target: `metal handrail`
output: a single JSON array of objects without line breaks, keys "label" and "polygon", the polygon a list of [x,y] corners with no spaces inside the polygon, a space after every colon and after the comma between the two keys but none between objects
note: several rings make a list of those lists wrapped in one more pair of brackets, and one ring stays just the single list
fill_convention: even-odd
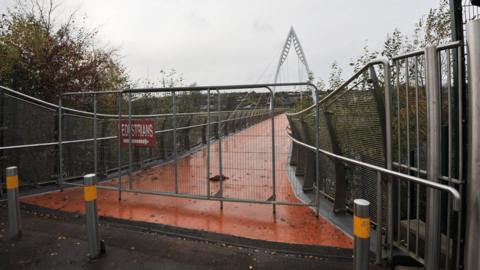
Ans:
[{"label": "metal handrail", "polygon": [[377,59],[370,62],[365,65],[352,76],[336,89],[328,94],[323,98],[319,100],[317,104],[314,104],[307,108],[298,112],[292,113],[287,113],[287,116],[297,116],[301,114],[305,113],[311,110],[316,107],[316,106],[324,103],[338,92],[342,90],[346,87],[359,76],[369,68],[372,66],[380,64],[387,65],[389,65],[389,61],[386,59]]},{"label": "metal handrail", "polygon": [[[305,113],[311,110],[317,106],[324,103],[338,92],[342,90],[346,87],[353,81],[370,67],[376,65],[380,64],[385,65],[390,65],[390,62],[386,59],[377,59],[370,62],[365,65],[347,80],[343,83],[337,88],[328,94],[323,98],[319,100],[317,104],[314,104],[307,108],[298,112],[292,113],[286,113],[287,116],[297,116],[301,114]],[[437,51],[454,48],[459,46],[463,43],[460,41],[453,41],[436,47]],[[420,50],[416,51],[410,52],[404,54],[393,57],[392,60],[396,60],[417,55],[420,55],[424,53],[424,50]],[[350,91],[351,89],[346,90]]]},{"label": "metal handrail", "polygon": [[[392,57],[392,60],[396,60],[417,56],[424,54],[425,50],[423,49],[419,50],[409,52],[399,55]],[[448,43],[436,46],[436,50],[438,51],[442,50],[455,48],[461,45],[462,45],[462,41],[454,41]]]},{"label": "metal handrail", "polygon": [[[461,196],[459,192],[453,187],[437,183],[413,176],[405,174],[391,170],[378,166],[339,155],[333,153],[322,149],[318,149],[318,152],[335,159],[339,160],[356,165],[392,176],[394,177],[401,178],[407,181],[422,185],[439,190],[445,191],[451,194],[453,198],[453,211],[460,211],[461,207]],[[293,138],[292,134],[287,131],[287,135],[293,142],[298,144],[316,152],[317,148]]]},{"label": "metal handrail", "polygon": [[[5,91],[6,94],[18,99],[24,101],[28,102],[34,105],[40,106],[46,109],[49,109],[53,111],[58,111],[59,105],[48,102],[25,94],[14,90],[4,86],[0,86],[0,90]],[[97,92],[71,92],[63,93],[62,96],[68,96],[74,94],[78,94],[91,95],[95,94],[99,95],[106,94],[120,94],[124,91],[99,91]],[[65,112],[76,113],[75,116],[84,115],[93,117],[94,113],[62,106],[62,110]],[[145,118],[166,117],[174,115],[170,113],[162,113],[160,114],[133,114],[131,118]],[[177,113],[177,116],[189,116],[206,115],[206,112],[193,112],[189,113]],[[112,118],[116,119],[120,116],[117,114],[111,114],[97,113],[97,117]],[[212,111],[211,114],[215,114],[228,112],[229,113],[234,111]],[[122,114],[121,117],[123,118],[127,118],[129,114]],[[258,109],[261,110],[269,110],[267,109]]]}]

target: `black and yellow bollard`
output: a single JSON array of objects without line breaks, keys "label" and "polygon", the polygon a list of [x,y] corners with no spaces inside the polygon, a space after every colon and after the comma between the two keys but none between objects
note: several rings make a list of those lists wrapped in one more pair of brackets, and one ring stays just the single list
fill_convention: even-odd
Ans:
[{"label": "black and yellow bollard", "polygon": [[370,234],[370,221],[369,208],[370,204],[367,200],[361,199],[355,199],[354,202],[353,232],[354,236],[354,270],[367,270],[369,265]]},{"label": "black and yellow bollard", "polygon": [[98,258],[101,254],[105,252],[104,246],[100,239],[99,230],[98,226],[99,226],[97,210],[97,199],[96,178],[96,174],[88,174],[84,176],[84,195],[86,211],[86,218],[87,234],[89,251],[88,258],[93,259]]},{"label": "black and yellow bollard", "polygon": [[21,218],[20,214],[19,191],[19,183],[18,170],[16,166],[6,168],[6,179],[7,189],[8,205],[8,209],[9,237],[21,237]]}]

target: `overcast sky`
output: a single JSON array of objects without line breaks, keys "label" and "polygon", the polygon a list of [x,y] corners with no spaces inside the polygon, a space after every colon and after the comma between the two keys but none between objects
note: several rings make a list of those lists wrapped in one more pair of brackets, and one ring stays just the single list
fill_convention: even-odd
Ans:
[{"label": "overcast sky", "polygon": [[[431,8],[438,6],[439,0],[258,0],[136,0],[63,0],[63,10],[79,9],[79,14],[86,15],[89,27],[99,26],[99,39],[111,46],[119,48],[122,60],[133,78],[158,78],[159,70],[163,69],[174,68],[183,74],[187,82],[196,82],[201,85],[267,82],[273,81],[274,73],[282,47],[290,26],[295,28],[315,77],[327,79],[331,63],[335,60],[343,67],[345,77],[352,73],[348,64],[351,58],[360,55],[364,45],[368,43],[372,49],[380,49],[387,34],[397,27],[404,32],[411,33],[415,22]],[[296,81],[303,76],[298,73],[298,61],[290,56],[287,68],[283,70],[283,81]],[[4,11],[14,0],[0,0],[0,11]]]}]

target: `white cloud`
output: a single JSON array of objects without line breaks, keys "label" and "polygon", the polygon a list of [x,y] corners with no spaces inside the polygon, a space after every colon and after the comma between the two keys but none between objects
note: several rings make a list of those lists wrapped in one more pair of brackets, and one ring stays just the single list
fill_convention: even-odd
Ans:
[{"label": "white cloud", "polygon": [[[262,73],[269,66],[261,81],[272,81],[276,62],[288,30],[293,25],[302,43],[311,68],[317,77],[327,78],[331,63],[336,59],[345,70],[345,75],[350,75],[348,64],[351,58],[359,55],[366,40],[373,49],[380,48],[388,32],[397,27],[406,32],[411,32],[417,19],[430,8],[438,6],[438,0],[365,0],[361,1],[351,0],[322,1],[318,0],[263,0],[244,0],[240,1],[228,0],[145,0],[139,1],[117,0],[69,0],[63,2],[65,11],[80,8],[80,14],[86,14],[89,27],[100,26],[100,38],[111,45],[119,47],[125,64],[134,78],[153,77],[161,69],[174,68],[183,73],[187,81],[203,84],[255,83]],[[0,0],[0,11],[4,10],[11,0]],[[290,73],[295,74],[296,62],[290,68]]]}]

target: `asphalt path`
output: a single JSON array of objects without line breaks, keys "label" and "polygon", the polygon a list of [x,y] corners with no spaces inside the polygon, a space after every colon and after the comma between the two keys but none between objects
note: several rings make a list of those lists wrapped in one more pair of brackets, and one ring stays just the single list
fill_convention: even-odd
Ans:
[{"label": "asphalt path", "polygon": [[[219,241],[201,240],[188,237],[175,236],[154,231],[134,229],[128,226],[102,221],[100,228],[101,236],[106,245],[106,253],[101,258],[91,261],[87,258],[87,247],[84,217],[80,215],[72,216],[59,215],[32,210],[22,209],[23,233],[21,239],[10,239],[7,234],[7,209],[5,203],[0,203],[0,269],[167,269],[274,269],[278,270],[287,269],[326,269],[330,270],[343,269],[352,269],[352,259],[345,256],[331,256],[313,255],[309,252],[280,252],[274,248],[258,248],[232,244]],[[381,269],[373,265],[370,269]]]}]

